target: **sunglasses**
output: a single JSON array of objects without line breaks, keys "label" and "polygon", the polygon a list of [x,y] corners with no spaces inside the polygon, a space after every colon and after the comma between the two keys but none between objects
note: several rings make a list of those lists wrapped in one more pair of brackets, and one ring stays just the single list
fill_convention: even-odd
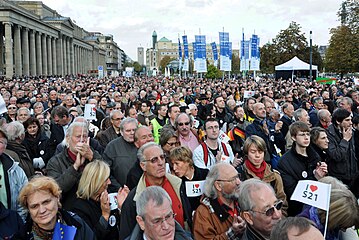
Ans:
[{"label": "sunglasses", "polygon": [[186,122],[182,123],[178,123],[179,126],[183,126],[186,125],[186,126],[190,124],[190,122]]},{"label": "sunglasses", "polygon": [[280,211],[283,205],[283,201],[281,200],[279,201],[278,202],[274,204],[274,206],[269,208],[263,212],[261,211],[250,210],[250,211],[259,213],[264,214],[269,217],[271,217],[274,213],[276,208],[279,212],[279,209]]}]

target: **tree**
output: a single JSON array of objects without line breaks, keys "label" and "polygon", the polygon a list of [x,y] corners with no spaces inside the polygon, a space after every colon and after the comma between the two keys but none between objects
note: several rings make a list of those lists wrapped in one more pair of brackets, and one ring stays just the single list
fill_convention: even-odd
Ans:
[{"label": "tree", "polygon": [[161,59],[160,64],[160,69],[162,72],[163,73],[164,73],[166,66],[173,60],[175,59],[173,58],[172,58],[169,56],[165,56]]},{"label": "tree", "polygon": [[355,0],[344,0],[337,14],[340,21],[341,25],[330,30],[331,36],[329,43],[329,46],[327,50],[325,62],[326,70],[336,72],[341,74],[342,76],[346,73],[359,71],[359,58],[358,60],[359,52],[359,1]]},{"label": "tree", "polygon": [[133,64],[134,70],[136,73],[140,73],[142,71],[142,67],[138,62],[134,62]]},{"label": "tree", "polygon": [[232,73],[235,74],[239,74],[240,72],[240,60],[238,55],[234,54],[232,54],[232,60],[231,65]]},{"label": "tree", "polygon": [[222,72],[216,67],[212,64],[209,64],[207,68],[207,72],[205,76],[206,78],[211,79],[221,78],[222,74]]},{"label": "tree", "polygon": [[[263,46],[260,50],[261,56],[261,70],[266,73],[273,73],[275,66],[283,63],[291,59],[296,56],[302,60],[309,63],[309,49],[307,40],[305,36],[301,31],[301,26],[295,22],[291,22],[288,28],[280,31],[278,35],[273,39],[272,38],[272,43],[268,43]],[[319,65],[320,69],[322,61],[319,54],[317,46],[313,46],[313,59],[312,63],[315,65]]]}]

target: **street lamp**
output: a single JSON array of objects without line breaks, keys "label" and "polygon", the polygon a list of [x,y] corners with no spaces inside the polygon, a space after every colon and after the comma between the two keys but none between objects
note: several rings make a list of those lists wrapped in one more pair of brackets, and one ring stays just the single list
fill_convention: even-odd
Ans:
[{"label": "street lamp", "polygon": [[310,80],[313,80],[312,69],[312,31],[310,31],[310,61],[309,59],[310,63],[310,71],[309,76],[310,74]]}]

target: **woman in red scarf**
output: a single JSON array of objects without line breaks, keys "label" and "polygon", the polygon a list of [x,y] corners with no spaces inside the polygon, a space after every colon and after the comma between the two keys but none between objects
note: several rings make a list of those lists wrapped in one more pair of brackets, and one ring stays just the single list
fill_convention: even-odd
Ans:
[{"label": "woman in red scarf", "polygon": [[283,205],[282,212],[284,216],[287,216],[287,212],[286,212],[288,205],[284,191],[282,179],[279,172],[271,168],[269,164],[264,161],[264,157],[266,152],[266,144],[262,138],[255,135],[252,135],[245,140],[243,152],[244,150],[245,160],[243,166],[243,172],[242,176],[243,180],[251,178],[256,178],[270,184],[273,188],[278,199],[283,200]]}]

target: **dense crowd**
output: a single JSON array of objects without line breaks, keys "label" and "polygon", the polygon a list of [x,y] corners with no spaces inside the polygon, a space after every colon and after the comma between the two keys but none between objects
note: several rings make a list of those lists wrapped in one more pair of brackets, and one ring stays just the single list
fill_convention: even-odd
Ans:
[{"label": "dense crowd", "polygon": [[[359,90],[351,79],[342,80],[330,86],[306,80],[242,79],[219,79],[139,77],[129,78],[56,77],[0,80],[0,89],[5,111],[0,118],[0,239],[90,239],[279,239],[292,239],[299,235],[306,239],[358,239],[359,215]],[[299,180],[311,180],[331,184],[328,222],[326,231],[326,211],[290,199]],[[91,121],[84,117],[89,103],[97,118]]]}]

